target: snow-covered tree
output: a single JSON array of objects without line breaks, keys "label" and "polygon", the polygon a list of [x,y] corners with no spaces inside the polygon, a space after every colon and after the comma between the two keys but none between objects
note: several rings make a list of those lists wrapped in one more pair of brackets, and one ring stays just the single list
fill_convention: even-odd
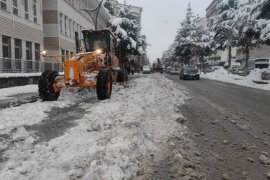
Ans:
[{"label": "snow-covered tree", "polygon": [[172,65],[172,63],[176,61],[175,53],[174,52],[176,47],[176,43],[174,41],[174,43],[170,45],[168,49],[162,53],[162,57],[161,60],[163,64],[168,65]]},{"label": "snow-covered tree", "polygon": [[125,7],[121,8],[119,14],[111,19],[110,21],[110,25],[113,32],[114,32],[118,39],[119,43],[119,56],[121,60],[127,59],[126,58],[127,54],[139,55],[143,53],[145,53],[144,52],[146,48],[146,44],[145,39],[141,37],[138,33],[140,29],[140,27],[136,16],[134,16],[129,7],[125,6]]},{"label": "snow-covered tree", "polygon": [[203,25],[202,20],[198,15],[196,16],[195,17],[191,9],[190,4],[187,9],[186,17],[185,19],[181,24],[181,26],[177,33],[175,40],[176,44],[175,53],[176,56],[183,60],[183,63],[188,64],[190,59],[195,56],[199,57],[202,61],[203,57],[211,54],[210,33],[208,29]]},{"label": "snow-covered tree", "polygon": [[256,3],[261,0],[243,0],[239,1],[235,0],[223,0],[220,6],[220,10],[218,15],[214,18],[213,23],[211,28],[215,31],[215,36],[214,40],[217,48],[222,49],[235,46],[239,47],[243,47],[244,51],[246,55],[245,62],[245,72],[247,73],[248,66],[249,52],[251,48],[259,44],[260,30],[256,26],[257,22],[255,18],[251,15],[253,10],[256,7]]},{"label": "snow-covered tree", "polygon": [[192,24],[194,17],[194,15],[190,6],[190,4],[189,3],[187,10],[185,20],[182,21],[181,26],[178,30],[177,33],[175,40],[175,41],[177,45],[175,49],[175,55],[181,59],[183,63],[188,64],[192,56],[192,52],[193,42],[191,37],[191,33],[193,29],[193,24]]},{"label": "snow-covered tree", "polygon": [[259,39],[261,43],[265,44],[270,45],[270,10],[269,12],[270,6],[270,1],[268,0],[257,0],[257,3],[252,6],[251,9],[252,20],[257,20],[256,28],[260,30],[260,37]]},{"label": "snow-covered tree", "polygon": [[236,1],[234,0],[228,0],[228,1],[224,3],[224,2],[220,4],[218,8],[219,10],[217,15],[209,20],[209,25],[208,23],[209,29],[213,32],[212,41],[212,46],[216,51],[219,50],[223,50],[228,49],[229,51],[229,56],[228,65],[230,68],[231,64],[231,47],[235,46],[236,40],[238,38],[238,34],[227,24],[231,24],[230,20],[231,21],[233,20],[233,16],[230,15],[235,11],[236,5]]},{"label": "snow-covered tree", "polygon": [[114,11],[113,7],[112,0],[105,0],[103,4],[106,9],[107,9],[110,14],[110,15],[114,16]]},{"label": "snow-covered tree", "polygon": [[203,69],[205,73],[205,70],[204,57],[207,56],[211,55],[213,53],[211,45],[211,41],[212,37],[209,29],[203,25],[202,20],[198,15],[197,16],[193,21],[193,31],[191,31],[191,37],[194,45],[192,49],[193,55],[199,57],[201,63],[203,63]]}]

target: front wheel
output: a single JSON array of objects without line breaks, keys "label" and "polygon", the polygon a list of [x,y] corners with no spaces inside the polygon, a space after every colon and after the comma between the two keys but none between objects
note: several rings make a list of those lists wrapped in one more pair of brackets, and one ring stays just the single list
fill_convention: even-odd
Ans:
[{"label": "front wheel", "polygon": [[109,99],[111,97],[112,85],[112,79],[111,72],[107,70],[103,70],[99,72],[97,78],[96,91],[98,100],[102,100]]},{"label": "front wheel", "polygon": [[53,86],[55,79],[58,75],[59,75],[57,71],[46,70],[42,73],[41,77],[38,82],[38,89],[39,95],[43,102],[44,101],[55,101],[59,98],[60,92],[61,91],[56,92],[54,91]]}]

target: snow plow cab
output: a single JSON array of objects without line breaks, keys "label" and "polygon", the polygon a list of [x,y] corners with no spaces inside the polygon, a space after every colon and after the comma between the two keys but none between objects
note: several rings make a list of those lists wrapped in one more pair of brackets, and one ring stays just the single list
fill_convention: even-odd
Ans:
[{"label": "snow plow cab", "polygon": [[[82,30],[85,52],[76,54],[68,59],[64,61],[62,65],[64,70],[64,76],[59,76],[58,72],[49,70],[44,71],[42,74],[38,84],[39,88],[39,94],[40,98],[44,101],[53,101],[57,100],[60,94],[61,89],[69,87],[96,87],[97,98],[100,100],[108,99],[111,95],[113,81],[123,82],[127,80],[127,75],[124,71],[120,69],[119,59],[116,55],[116,38],[112,32],[108,29],[92,31],[94,30]],[[47,57],[52,57],[52,55],[48,55]],[[78,46],[77,49],[81,49]],[[76,40],[77,45],[78,40]],[[59,64],[61,62],[58,60]]]}]

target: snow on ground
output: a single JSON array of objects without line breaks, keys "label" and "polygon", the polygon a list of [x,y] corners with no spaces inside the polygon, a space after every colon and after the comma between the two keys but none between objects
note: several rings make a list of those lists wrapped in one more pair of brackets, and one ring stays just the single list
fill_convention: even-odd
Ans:
[{"label": "snow on ground", "polygon": [[[42,73],[40,72],[36,72],[38,73],[0,73],[0,78],[4,78],[15,77],[28,77],[37,76],[41,76]],[[63,72],[59,72],[59,75],[63,75]]]},{"label": "snow on ground", "polygon": [[[123,85],[114,85],[114,88],[111,99],[103,101],[99,101],[94,104],[84,103],[78,104],[87,111],[83,118],[77,120],[77,126],[70,129],[62,136],[54,139],[46,143],[32,144],[34,138],[22,128],[18,132],[15,137],[17,138],[23,137],[20,142],[15,141],[15,146],[5,152],[6,162],[2,163],[0,169],[0,179],[52,179],[89,179],[116,180],[134,178],[137,170],[141,167],[140,160],[144,157],[149,157],[150,152],[160,152],[159,143],[166,142],[172,137],[181,137],[186,128],[175,121],[181,116],[175,106],[183,104],[186,98],[183,91],[179,90],[177,85],[159,74],[139,77],[128,83],[124,89]],[[29,109],[25,112],[31,112],[35,109]],[[45,107],[49,105],[44,104]]]},{"label": "snow on ground", "polygon": [[0,78],[16,77],[27,77],[36,76],[40,76],[41,75],[40,71],[39,73],[0,73]]},{"label": "snow on ground", "polygon": [[[80,98],[84,98],[92,95],[82,96],[79,94],[74,94],[72,90],[68,89],[62,91],[58,101],[50,102],[43,102],[39,100],[33,103],[24,104],[20,106],[7,108],[0,110],[0,135],[9,131],[19,126],[26,125],[31,125],[40,123],[44,119],[48,117],[47,112],[56,107],[61,108],[72,105],[73,104],[80,100]],[[38,93],[37,85],[28,85],[26,86],[21,86],[9,88],[0,89],[1,94],[0,98],[4,99],[8,96],[25,93],[33,92]]]},{"label": "snow on ground", "polygon": [[27,85],[25,86],[19,86],[7,88],[4,88],[0,89],[0,100],[3,99],[7,99],[8,96],[17,95],[17,94],[30,93],[38,92],[38,86],[36,85]]},{"label": "snow on ground", "polygon": [[262,81],[261,79],[261,73],[264,71],[269,71],[270,73],[270,69],[256,69],[252,70],[248,76],[246,76],[246,77],[228,73],[228,71],[223,68],[221,68],[213,72],[205,74],[201,74],[202,79],[203,78],[220,81],[223,82],[231,83],[243,86],[248,87],[265,90],[270,90],[270,80],[262,82],[268,82],[268,84],[258,84],[252,81]]},{"label": "snow on ground", "polygon": [[44,102],[38,101],[38,102],[26,104],[17,107],[13,107],[5,109],[0,110],[0,134],[15,127],[23,125],[31,125],[39,123],[48,116],[46,112],[51,110],[54,107],[64,107],[71,103],[71,102],[64,101],[50,102]]}]

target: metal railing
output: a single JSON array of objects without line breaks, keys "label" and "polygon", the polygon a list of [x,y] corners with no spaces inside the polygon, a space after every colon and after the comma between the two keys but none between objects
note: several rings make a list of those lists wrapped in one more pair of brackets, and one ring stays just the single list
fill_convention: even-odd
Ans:
[{"label": "metal railing", "polygon": [[0,59],[0,73],[29,73],[42,72],[45,70],[55,70],[60,72],[63,71],[63,70],[59,64],[55,62],[51,61],[37,61],[17,59],[5,58]]}]

